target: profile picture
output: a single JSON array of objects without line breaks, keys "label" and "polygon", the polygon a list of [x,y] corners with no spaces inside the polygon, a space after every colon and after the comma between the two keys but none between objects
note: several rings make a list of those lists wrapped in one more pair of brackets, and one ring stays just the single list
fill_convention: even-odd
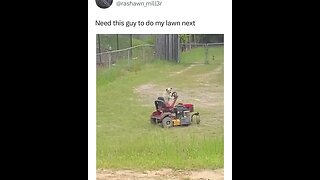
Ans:
[{"label": "profile picture", "polygon": [[95,0],[98,7],[103,8],[103,9],[108,8],[112,5],[113,1],[114,0]]}]

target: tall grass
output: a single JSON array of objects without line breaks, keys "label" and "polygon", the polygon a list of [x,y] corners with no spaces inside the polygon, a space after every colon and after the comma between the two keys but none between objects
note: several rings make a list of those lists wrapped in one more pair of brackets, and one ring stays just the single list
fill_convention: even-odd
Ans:
[{"label": "tall grass", "polygon": [[184,133],[179,134],[172,132],[174,129],[167,130],[161,129],[153,129],[154,132],[150,133],[144,132],[137,135],[121,136],[113,136],[104,143],[102,143],[100,150],[98,150],[99,158],[98,156],[97,167],[133,169],[154,169],[166,167],[166,168],[187,169],[209,168],[214,169],[223,167],[223,137],[216,138],[202,136],[200,137],[188,133],[184,134]]}]

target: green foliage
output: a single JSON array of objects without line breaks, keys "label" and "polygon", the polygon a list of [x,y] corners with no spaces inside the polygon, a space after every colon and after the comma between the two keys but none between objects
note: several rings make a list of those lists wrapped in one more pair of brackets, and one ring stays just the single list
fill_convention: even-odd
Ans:
[{"label": "green foliage", "polygon": [[180,42],[183,43],[188,43],[189,42],[189,38],[190,34],[181,34],[180,37]]}]

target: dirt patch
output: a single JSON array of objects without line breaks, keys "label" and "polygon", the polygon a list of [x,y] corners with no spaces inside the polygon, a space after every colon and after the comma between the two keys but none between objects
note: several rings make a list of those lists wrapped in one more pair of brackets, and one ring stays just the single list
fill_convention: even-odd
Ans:
[{"label": "dirt patch", "polygon": [[144,171],[122,170],[116,170],[102,169],[98,169],[96,175],[96,179],[99,180],[120,180],[124,179],[127,180],[131,179],[148,180],[153,180],[174,179],[197,180],[223,180],[224,178],[224,171],[223,169],[211,170],[200,170],[196,171],[186,170],[174,170],[170,169],[152,170]]},{"label": "dirt patch", "polygon": [[133,90],[138,96],[142,106],[150,106],[150,102],[152,103],[156,98],[162,96],[166,87],[163,87],[150,83],[146,84],[144,84],[140,86],[133,88]]},{"label": "dirt patch", "polygon": [[[178,92],[179,97],[177,102],[184,102],[196,104],[196,106],[206,109],[210,109],[214,108],[218,106],[223,106],[223,100],[224,96],[223,87],[209,82],[210,77],[214,76],[214,74],[218,72],[214,71],[209,73],[205,74],[198,75],[196,80],[198,84],[197,88],[192,88],[180,90],[178,89],[173,89]],[[138,95],[140,102],[142,106],[148,106],[153,105],[149,102],[153,102],[157,97],[162,96],[166,87],[165,87],[150,83],[147,83],[134,88],[133,87],[133,91]],[[191,67],[193,66],[188,66]]]},{"label": "dirt patch", "polygon": [[183,73],[188,70],[197,65],[200,65],[198,64],[193,64],[184,69],[180,71],[172,73],[170,76],[172,76]]},{"label": "dirt patch", "polygon": [[[176,101],[179,102],[184,102],[193,103],[202,108],[209,109],[213,108],[215,106],[219,105],[224,102],[223,101],[223,91],[216,92],[211,86],[211,85],[204,83],[199,83],[203,86],[199,86],[197,90],[191,90],[177,91],[180,98]],[[142,106],[150,106],[150,102],[153,102],[157,97],[162,96],[166,87],[162,87],[157,85],[151,84],[145,84],[140,86],[133,89],[134,91],[138,96]]]}]

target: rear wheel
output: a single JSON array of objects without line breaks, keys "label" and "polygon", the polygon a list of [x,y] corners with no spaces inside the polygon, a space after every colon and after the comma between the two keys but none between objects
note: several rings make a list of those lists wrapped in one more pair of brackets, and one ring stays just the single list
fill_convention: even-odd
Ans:
[{"label": "rear wheel", "polygon": [[170,117],[166,117],[162,120],[162,124],[164,128],[168,128],[172,127],[173,123],[172,124],[172,119]]}]

